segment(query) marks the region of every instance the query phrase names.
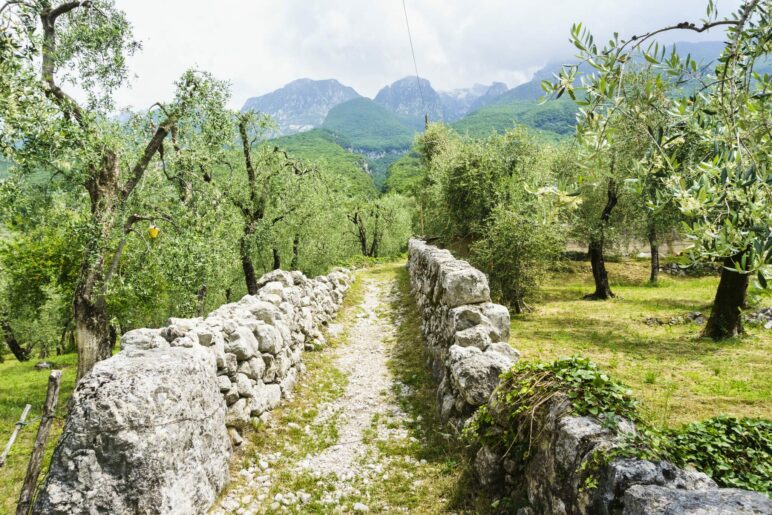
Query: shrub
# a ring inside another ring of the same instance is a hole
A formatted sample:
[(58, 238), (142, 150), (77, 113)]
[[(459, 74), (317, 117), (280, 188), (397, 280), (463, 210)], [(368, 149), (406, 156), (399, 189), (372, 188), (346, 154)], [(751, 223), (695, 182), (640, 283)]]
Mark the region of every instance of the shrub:
[(680, 467), (691, 466), (709, 475), (722, 487), (743, 488), (772, 494), (772, 421), (757, 419), (720, 416), (700, 422), (690, 424), (677, 430), (665, 432), (664, 448), (667, 459)]
[(510, 305), (518, 314), (529, 309), (525, 300), (536, 291), (546, 275), (550, 265), (558, 259), (563, 248), (563, 236), (559, 225), (543, 218), (535, 211), (516, 211), (500, 206), (494, 210), (483, 238), (472, 246), (472, 261), (488, 272), (493, 291), (499, 294), (502, 301)]

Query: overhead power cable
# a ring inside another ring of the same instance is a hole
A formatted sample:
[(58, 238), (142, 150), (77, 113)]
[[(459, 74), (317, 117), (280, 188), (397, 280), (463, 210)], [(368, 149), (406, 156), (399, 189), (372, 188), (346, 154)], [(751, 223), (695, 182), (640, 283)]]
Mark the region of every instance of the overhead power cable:
[[(402, 0), (403, 8), (407, 31), (411, 52), (419, 93), (421, 100), (422, 106), (426, 112), (426, 103), (423, 95), (421, 83), (416, 60), (414, 46), (412, 38), (406, 6), (406, 0)], [(427, 113), (427, 119), (428, 117), (428, 111)]]

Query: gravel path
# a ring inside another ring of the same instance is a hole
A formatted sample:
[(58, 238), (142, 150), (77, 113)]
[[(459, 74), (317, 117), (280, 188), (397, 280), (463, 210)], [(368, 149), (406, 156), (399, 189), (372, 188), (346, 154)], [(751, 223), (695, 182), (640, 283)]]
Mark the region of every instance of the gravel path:
[(362, 459), (369, 455), (367, 446), (362, 445), (363, 432), (369, 428), (375, 414), (383, 415), (397, 408), (390, 404), (388, 392), (393, 382), (386, 365), (387, 356), (384, 341), (395, 328), (377, 314), (383, 294), (383, 284), (371, 279), (366, 284), (364, 300), (361, 306), (362, 312), (356, 316), (356, 324), (348, 331), (348, 344), (338, 350), (337, 367), (348, 375), (348, 383), (344, 395), (321, 409), (319, 423), (335, 414), (339, 414), (339, 442), (319, 454), (310, 456), (299, 463), (297, 468), (307, 470), (319, 477), (334, 473), (342, 482), (354, 478), (361, 474)]
[[(404, 441), (409, 437), (404, 427), (407, 417), (397, 405), (392, 391), (394, 380), (387, 366), (388, 345), (396, 335), (396, 326), (392, 320), (393, 282), (365, 276), (363, 302), (347, 316), (347, 342), (333, 349), (335, 367), (347, 376), (348, 382), (342, 396), (318, 407), (318, 414), (312, 425), (317, 428), (334, 421), (338, 435), (337, 442), (321, 451), (291, 460), (281, 452), (277, 441), (276, 452), (256, 456), (251, 465), (240, 471), (243, 480), (224, 497), (211, 513), (217, 514), (232, 513), (247, 515), (288, 511), (305, 513), (304, 505), (312, 498), (311, 492), (323, 492), (318, 500), (330, 512), (350, 511), (359, 512), (371, 511), (367, 505), (370, 488), (378, 488), (379, 482), (390, 477), (385, 470), (392, 458), (379, 454), (377, 443), (396, 438)], [(288, 474), (293, 477), (309, 474), (315, 482), (314, 488), (294, 491), (285, 488), (280, 477)], [(388, 511), (406, 511), (392, 506)]]

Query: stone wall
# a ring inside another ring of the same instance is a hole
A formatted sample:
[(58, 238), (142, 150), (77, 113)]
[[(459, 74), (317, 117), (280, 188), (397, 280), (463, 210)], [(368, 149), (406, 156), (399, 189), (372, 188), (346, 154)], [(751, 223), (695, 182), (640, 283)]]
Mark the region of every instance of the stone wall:
[[(772, 513), (769, 498), (760, 493), (720, 488), (705, 474), (680, 469), (669, 463), (630, 459), (618, 459), (604, 466), (591, 464), (595, 451), (608, 450), (618, 445), (621, 432), (635, 431), (635, 426), (623, 421), (618, 431), (610, 430), (594, 418), (573, 416), (571, 405), (565, 397), (556, 396), (534, 413), (530, 454), (527, 463), (517, 463), (506, 454), (513, 442), (477, 449), (475, 467), (480, 484), (500, 489), (505, 494), (525, 491), (530, 506), (519, 510), (518, 515), (555, 514), (595, 514), (608, 515)], [(487, 276), (464, 261), (457, 260), (448, 252), (414, 239), (409, 242), (408, 270), (415, 299), (422, 316), (422, 331), (434, 377), (438, 381), (437, 402), (442, 418), (460, 429), (479, 406), (486, 405), (500, 433), (506, 433), (512, 420), (507, 409), (495, 401), (501, 392), (499, 375), (517, 362), (519, 354), (508, 345), (510, 315), (505, 307), (491, 303)], [(586, 481), (592, 473), (597, 482), (596, 488), (586, 488)]]
[(231, 443), (241, 443), (240, 430), (290, 396), (299, 373), (303, 371), (302, 352), (325, 344), (321, 329), (336, 313), (350, 284), (349, 272), (340, 270), (315, 279), (306, 278), (301, 272), (274, 271), (260, 278), (258, 294), (220, 307), (205, 318), (170, 319), (165, 328), (131, 330), (121, 337), (121, 353), (99, 363), (77, 385), (64, 431), (55, 451), (47, 478), (34, 505), (34, 514), (97, 513), (186, 514), (206, 512), (228, 480)]
[[(663, 513), (672, 514), (689, 514), (770, 513), (772, 509), (769, 499), (764, 494), (736, 489), (719, 488), (713, 480), (701, 472), (681, 469), (666, 461), (656, 462), (638, 459), (617, 459), (604, 465), (593, 459), (596, 452), (607, 452), (618, 446), (625, 434), (636, 431), (633, 424), (622, 419), (615, 430), (592, 417), (572, 415), (571, 404), (564, 395), (557, 395), (533, 413), (529, 428), (533, 437), (530, 443), (528, 460), (524, 468), (506, 455), (512, 442), (502, 442), (496, 447), (482, 447), (477, 453), (475, 467), (481, 483), (500, 486), (504, 492), (526, 491), (530, 507), (519, 511), (518, 515), (555, 514), (646, 515)], [(488, 403), (488, 411), (494, 419), (495, 427), (503, 433), (512, 424), (509, 412), (512, 408), (497, 404), (501, 386)], [(588, 478), (595, 485), (588, 488)]]
[(480, 406), (486, 403), (499, 381), (499, 375), (516, 363), (519, 354), (508, 344), (510, 317), (506, 307), (491, 302), (488, 282), (485, 275), (464, 261), (456, 260), (449, 251), (437, 248), (417, 239), (410, 239), (408, 269), (413, 293), (422, 318), (421, 330), (426, 344), (433, 376), (439, 383), (437, 400), (442, 419), (450, 422), (460, 429), (466, 419)]

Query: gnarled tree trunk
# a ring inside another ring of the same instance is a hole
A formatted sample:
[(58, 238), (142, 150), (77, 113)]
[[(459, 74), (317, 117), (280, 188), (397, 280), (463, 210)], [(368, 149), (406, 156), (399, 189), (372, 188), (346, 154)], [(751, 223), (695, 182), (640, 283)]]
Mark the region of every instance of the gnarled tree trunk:
[(99, 170), (93, 170), (86, 184), (91, 203), (91, 218), (95, 233), (89, 238), (80, 268), (73, 301), (73, 315), (77, 344), (78, 361), (77, 374), (78, 380), (89, 372), (96, 362), (110, 357), (112, 353), (112, 344), (110, 336), (109, 323), (105, 294), (105, 278), (106, 246), (109, 241), (115, 222), (120, 193), (118, 182), (119, 173), (117, 156), (108, 150), (103, 157)]
[(659, 267), (659, 244), (657, 237), (656, 228), (652, 226), (649, 231), (648, 238), (650, 246), (651, 261), (650, 276), (649, 282), (655, 285), (658, 281)]
[(738, 336), (744, 332), (741, 310), (747, 304), (747, 290), (749, 282), (749, 274), (736, 272), (735, 264), (740, 263), (743, 253), (725, 259), (725, 260), (710, 316), (702, 334), (715, 340)]
[(255, 269), (249, 252), (248, 231), (245, 227), (245, 232), (240, 241), (240, 256), (248, 294), (253, 295), (257, 294), (257, 279)]
[(272, 247), (273, 263), (273, 270), (279, 270), (281, 267), (281, 259), (280, 254), (278, 249), (274, 247), (273, 249)]
[(0, 329), (2, 332), (7, 346), (18, 361), (23, 362), (29, 360), (31, 352), (20, 345), (10, 324), (7, 318), (3, 317), (0, 320)]
[(292, 255), (292, 259), (290, 265), (290, 270), (297, 270), (299, 265), (299, 248), (300, 242), (299, 235), (295, 233), (293, 240)]
[(618, 199), (614, 180), (609, 180), (607, 191), (607, 202), (601, 214), (599, 234), (591, 238), (588, 251), (591, 262), (592, 269), (595, 286), (595, 292), (584, 297), (585, 299), (596, 300), (605, 300), (614, 297), (614, 295), (610, 288), (604, 257), (605, 229), (613, 209), (616, 206)]
[(603, 250), (603, 238), (590, 240), (588, 252), (590, 257), (595, 287), (595, 292), (584, 297), (593, 300), (605, 300), (614, 297), (614, 295), (610, 288), (607, 271), (605, 265)]

